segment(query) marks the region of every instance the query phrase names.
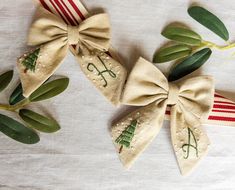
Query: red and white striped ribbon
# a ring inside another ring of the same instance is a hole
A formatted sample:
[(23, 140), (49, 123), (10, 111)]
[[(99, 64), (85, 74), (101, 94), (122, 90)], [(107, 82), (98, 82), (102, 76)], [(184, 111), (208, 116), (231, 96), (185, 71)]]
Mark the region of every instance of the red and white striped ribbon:
[[(59, 16), (68, 24), (73, 25), (77, 25), (87, 17), (88, 17), (88, 12), (86, 9), (79, 0), (38, 0), (41, 5), (49, 11)], [(222, 96), (216, 93), (215, 96), (213, 108), (207, 121), (206, 120), (206, 124), (210, 124), (226, 126), (235, 126), (235, 102), (233, 102)], [(168, 109), (166, 112), (166, 118), (169, 119), (170, 112)]]
[(207, 124), (225, 125), (228, 126), (235, 126), (235, 102), (231, 101), (224, 97), (216, 93), (215, 96), (213, 108), (208, 119)]
[(87, 17), (88, 17), (88, 13), (84, 6), (83, 6), (79, 0), (38, 0), (44, 8), (45, 8), (49, 11), (61, 17), (66, 23), (74, 26), (77, 25)]

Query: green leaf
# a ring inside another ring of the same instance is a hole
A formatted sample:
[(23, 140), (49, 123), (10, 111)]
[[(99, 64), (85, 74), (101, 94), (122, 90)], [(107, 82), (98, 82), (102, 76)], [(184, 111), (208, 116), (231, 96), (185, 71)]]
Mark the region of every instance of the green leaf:
[(7, 71), (7, 72), (1, 75), (0, 76), (0, 92), (4, 90), (9, 84), (11, 81), (13, 77), (13, 70), (9, 71)]
[(29, 99), (31, 102), (35, 102), (45, 100), (53, 97), (56, 96), (64, 91), (67, 87), (69, 83), (69, 79), (67, 78), (62, 78), (60, 79), (59, 79), (46, 83), (41, 86), (35, 91), (30, 95)]
[(11, 95), (9, 99), (9, 103), (10, 105), (14, 105), (23, 100), (24, 99), (26, 98), (23, 96), (23, 91), (21, 82), (15, 89)]
[(21, 63), (26, 67), (26, 71), (29, 70), (35, 72), (35, 69), (36, 65), (40, 50), (40, 48), (37, 49), (30, 53), (25, 57), (24, 58), (24, 59)]
[(38, 142), (39, 142), (40, 139), (37, 133), (32, 129), (26, 127), (22, 124), (15, 120), (4, 115), (0, 114), (0, 131), (9, 137), (15, 140), (25, 144), (34, 144)]
[(45, 117), (46, 116), (41, 115), (30, 110), (25, 109), (21, 109), (19, 112), (20, 117), (26, 122), (29, 126), (30, 127), (42, 132), (48, 133), (52, 133), (58, 131), (60, 128), (59, 124), (53, 119)]
[(162, 33), (163, 36), (171, 40), (181, 43), (193, 46), (200, 46), (201, 44), (202, 39), (201, 39), (200, 35), (193, 31), (189, 29), (180, 27), (169, 26), (165, 28)]
[(197, 52), (191, 56), (187, 58), (182, 62), (173, 67), (170, 74), (168, 78), (169, 81), (174, 81), (179, 79), (191, 73), (196, 70), (204, 64), (209, 58), (212, 52), (208, 47)]
[[(21, 82), (15, 89), (11, 95), (9, 99), (9, 103), (10, 105), (14, 105), (25, 99), (25, 97), (23, 95), (23, 90)], [(43, 83), (45, 84), (50, 78)]]
[(176, 45), (160, 49), (159, 51), (155, 53), (153, 60), (154, 63), (161, 63), (170, 61), (181, 58), (185, 57), (191, 54), (192, 50), (190, 46), (185, 45), (181, 44), (183, 45)]
[(188, 9), (188, 12), (191, 17), (204, 26), (219, 36), (226, 41), (229, 39), (229, 34), (227, 29), (221, 20), (216, 16), (207, 10), (201, 7), (197, 6), (193, 6)]

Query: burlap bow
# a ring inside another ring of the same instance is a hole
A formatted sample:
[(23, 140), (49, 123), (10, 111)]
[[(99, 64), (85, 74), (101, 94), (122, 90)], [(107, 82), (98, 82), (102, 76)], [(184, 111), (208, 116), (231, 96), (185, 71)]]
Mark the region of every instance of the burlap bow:
[(192, 169), (206, 153), (208, 148), (209, 142), (208, 138), (201, 125), (202, 121), (207, 118), (213, 105), (214, 91), (213, 79), (208, 76), (202, 76), (189, 79), (182, 82), (173, 83), (169, 83), (163, 74), (151, 63), (141, 58), (140, 58), (133, 69), (130, 75), (125, 88), (122, 100), (125, 105), (141, 106), (145, 106), (130, 114), (112, 127), (111, 131), (113, 140), (116, 147), (119, 152), (120, 158), (125, 167), (129, 168), (140, 153), (144, 151), (145, 149), (156, 136), (163, 125), (164, 118), (167, 106), (170, 106), (171, 116), (171, 134), (172, 142), (182, 174), (184, 175), (191, 171)]
[[(120, 87), (120, 78), (125, 78), (125, 68), (116, 68), (116, 73), (108, 67), (105, 59), (102, 55), (106, 56), (103, 52), (108, 51), (110, 44), (110, 22), (107, 14), (99, 14), (88, 18), (76, 26), (67, 25), (62, 19), (41, 7), (39, 7), (36, 14), (36, 18), (33, 22), (29, 31), (28, 44), (32, 46), (40, 46), (39, 49), (38, 54), (30, 55), (33, 58), (37, 57), (37, 64), (32, 65), (28, 68), (24, 60), (29, 54), (27, 54), (19, 60), (18, 65), (17, 63), (20, 72), (20, 76), (24, 92), (24, 96), (28, 97), (36, 89), (55, 72), (55, 71), (67, 54), (69, 49), (73, 44), (75, 48), (73, 52), (80, 62), (81, 66), (87, 67), (88, 72), (92, 72), (100, 77), (102, 77), (105, 83), (102, 87), (107, 87), (107, 78), (115, 78)], [(108, 98), (116, 104), (118, 100), (113, 100), (114, 98), (109, 91), (116, 90), (118, 89), (110, 89), (103, 92), (104, 96), (109, 96)], [(115, 67), (121, 65), (110, 57), (109, 61), (110, 61), (109, 65)], [(121, 72), (122, 76), (118, 78), (117, 72)], [(97, 79), (93, 77), (89, 79), (94, 81)], [(99, 87), (102, 83), (95, 85)], [(90, 63), (86, 63), (87, 60)]]

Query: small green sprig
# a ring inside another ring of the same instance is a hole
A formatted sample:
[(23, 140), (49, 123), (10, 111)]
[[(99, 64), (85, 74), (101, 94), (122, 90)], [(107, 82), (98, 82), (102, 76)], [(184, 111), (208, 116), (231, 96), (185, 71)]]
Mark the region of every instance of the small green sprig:
[[(52, 133), (58, 131), (60, 127), (56, 120), (39, 114), (31, 110), (25, 109), (25, 107), (32, 102), (37, 102), (52, 98), (58, 95), (64, 91), (67, 87), (69, 83), (69, 79), (65, 77), (51, 81), (47, 81), (42, 85), (27, 98), (23, 97), (23, 91), (21, 83), (14, 90), (9, 99), (9, 104), (0, 104), (0, 109), (3, 110), (13, 112), (19, 115), (20, 118), (24, 121), (25, 125), (5, 115), (0, 114), (0, 131), (4, 134), (13, 139), (19, 142), (26, 144), (34, 144), (39, 142), (40, 138), (37, 132), (38, 131), (46, 133)], [(11, 81), (13, 77), (13, 71), (8, 71), (0, 76), (0, 92), (4, 90), (8, 86)]]
[(235, 43), (231, 44), (227, 42), (229, 39), (229, 33), (223, 22), (216, 16), (204, 8), (197, 6), (193, 6), (188, 9), (188, 14), (196, 21), (210, 30), (228, 43), (227, 45), (223, 46), (220, 46), (212, 42), (207, 41), (202, 39), (202, 37), (197, 33), (189, 28), (176, 26), (170, 24), (162, 31), (162, 35), (173, 42), (174, 45), (163, 47), (158, 51), (154, 54), (153, 63), (161, 63), (176, 60), (178, 64), (174, 64), (171, 69), (169, 75), (169, 81), (174, 81), (179, 79), (191, 73), (201, 67), (210, 57), (212, 53), (211, 49), (226, 50), (233, 48), (235, 48)]

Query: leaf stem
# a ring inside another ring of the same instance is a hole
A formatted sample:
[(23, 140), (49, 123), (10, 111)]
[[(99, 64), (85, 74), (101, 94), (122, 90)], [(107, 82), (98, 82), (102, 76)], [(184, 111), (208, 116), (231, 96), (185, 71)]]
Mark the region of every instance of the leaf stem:
[(200, 47), (205, 47), (206, 46), (210, 48), (214, 48), (220, 50), (229, 50), (230, 49), (235, 48), (235, 43), (229, 44), (225, 46), (221, 46), (216, 44), (212, 42), (206, 41), (202, 41), (202, 46)]
[(29, 99), (25, 99), (20, 102), (14, 105), (8, 105), (0, 104), (0, 109), (3, 110), (15, 112), (21, 108), (25, 106), (30, 103)]

